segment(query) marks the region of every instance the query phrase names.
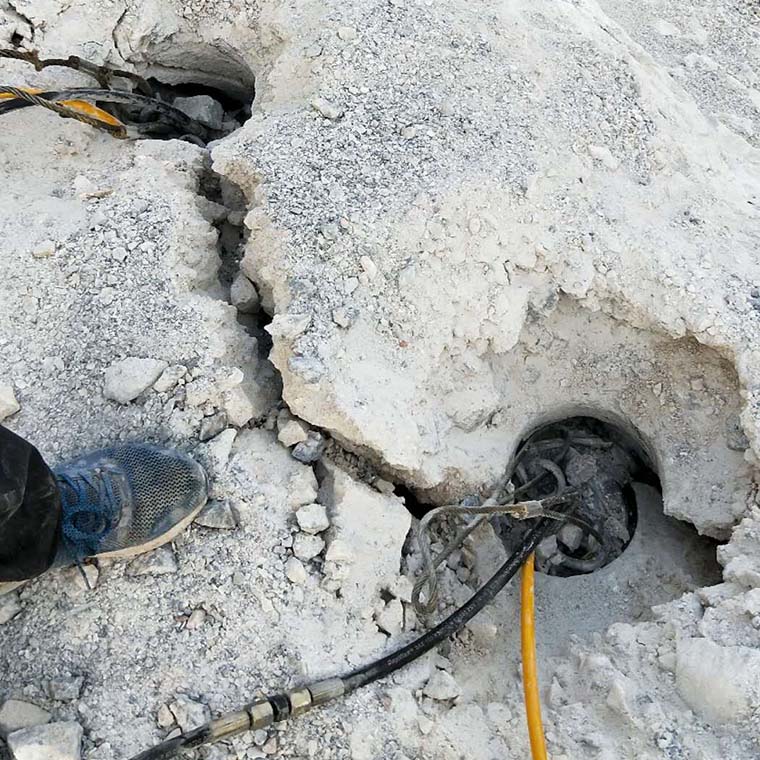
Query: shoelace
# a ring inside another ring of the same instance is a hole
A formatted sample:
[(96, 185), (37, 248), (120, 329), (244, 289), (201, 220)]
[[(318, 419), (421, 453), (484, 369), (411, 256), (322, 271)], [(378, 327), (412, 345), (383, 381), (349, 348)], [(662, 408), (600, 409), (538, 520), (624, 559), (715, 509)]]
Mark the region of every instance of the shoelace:
[(89, 581), (82, 567), (82, 559), (97, 553), (100, 542), (111, 529), (116, 508), (116, 500), (111, 482), (106, 473), (99, 470), (81, 470), (56, 475), (60, 488), (62, 503), (62, 521), (61, 530), (63, 542), (89, 587)]

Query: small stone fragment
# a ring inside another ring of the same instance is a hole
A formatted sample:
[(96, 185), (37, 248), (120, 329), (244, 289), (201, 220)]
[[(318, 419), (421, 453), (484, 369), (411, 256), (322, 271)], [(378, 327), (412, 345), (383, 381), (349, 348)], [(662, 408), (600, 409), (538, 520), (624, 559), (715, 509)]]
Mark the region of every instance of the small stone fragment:
[(721, 646), (703, 637), (679, 640), (676, 653), (676, 686), (684, 700), (696, 713), (712, 724), (733, 723), (750, 717), (760, 700), (760, 651), (754, 648), (739, 646)]
[(255, 411), (253, 403), (244, 389), (239, 385), (223, 393), (222, 402), (223, 408), (227, 415), (228, 423), (236, 427), (241, 427), (245, 425), (254, 417)]
[(5, 738), (11, 733), (23, 729), (48, 723), (52, 717), (50, 713), (34, 704), (14, 699), (8, 699), (0, 708), (0, 736)]
[(198, 96), (174, 98), (173, 106), (184, 112), (189, 117), (214, 130), (221, 130), (224, 119), (224, 110), (221, 104), (213, 98), (207, 95), (198, 95)]
[(20, 406), (16, 398), (14, 390), (10, 384), (0, 383), (0, 422), (11, 416), (20, 410)]
[(50, 698), (60, 701), (72, 701), (79, 698), (84, 684), (84, 677), (69, 675), (51, 679), (47, 684), (47, 692)]
[(4, 595), (0, 595), (0, 625), (7, 623), (23, 610), (19, 600), (17, 593), (8, 593)]
[(467, 623), (467, 629), (471, 632), (475, 645), (482, 647), (488, 647), (492, 645), (498, 634), (498, 628), (494, 623), (487, 620), (483, 620), (476, 618)]
[(230, 530), (236, 528), (238, 523), (237, 517), (233, 508), (229, 502), (225, 500), (214, 500), (208, 502), (195, 519), (195, 523), (204, 527), (216, 529)]
[(206, 468), (210, 476), (217, 477), (227, 466), (231, 452), (237, 433), (235, 429), (228, 428), (211, 440), (197, 448), (196, 452), (201, 462)]
[(157, 715), (157, 725), (162, 728), (167, 728), (171, 726), (176, 722), (174, 716), (168, 705), (164, 704), (160, 706)]
[(566, 523), (560, 529), (558, 533), (558, 539), (570, 552), (577, 550), (581, 545), (583, 538), (583, 529), (577, 525)]
[(413, 587), (414, 585), (410, 579), (406, 576), (399, 576), (394, 582), (388, 590), (390, 594), (404, 602), (410, 603), (412, 601)]
[(167, 366), (165, 361), (147, 358), (129, 357), (129, 358), (115, 362), (105, 371), (105, 377), (104, 394), (106, 398), (125, 404), (133, 400), (150, 387), (159, 377)]
[(227, 426), (227, 416), (225, 412), (218, 412), (208, 417), (204, 417), (201, 422), (199, 435), (199, 439), (204, 442), (213, 438), (223, 431)]
[(536, 549), (535, 553), (537, 562), (541, 563), (548, 562), (557, 552), (557, 538), (555, 534), (542, 540)]
[(311, 430), (308, 434), (307, 440), (299, 443), (295, 447), (292, 451), (293, 458), (306, 464), (309, 464), (320, 459), (324, 451), (326, 445), (326, 441), (323, 435), (317, 431)]
[(340, 307), (332, 311), (332, 319), (337, 325), (346, 329), (350, 328), (354, 323), (358, 315), (358, 311), (354, 308)]
[(17, 731), (8, 736), (7, 742), (14, 760), (80, 760), (83, 730), (79, 723), (72, 721), (66, 721), (28, 728)]
[(88, 591), (92, 590), (97, 586), (99, 578), (99, 570), (94, 564), (84, 564), (83, 565), (69, 568), (65, 571), (65, 576), (68, 582), (69, 582), (78, 589), (82, 591)]
[(346, 542), (340, 539), (334, 539), (330, 544), (325, 555), (325, 559), (329, 562), (342, 563), (352, 562), (354, 558), (354, 554)]
[(376, 622), (379, 628), (386, 633), (392, 636), (397, 635), (402, 632), (404, 624), (404, 611), (402, 603), (397, 599), (392, 599), (386, 605), (379, 615), (376, 616)]
[(308, 439), (309, 428), (307, 424), (301, 420), (291, 419), (279, 428), (278, 439), (284, 446), (289, 447), (294, 446)]
[(209, 707), (203, 703), (197, 702), (184, 695), (179, 695), (175, 701), (170, 704), (169, 708), (182, 732), (186, 732), (200, 726), (209, 721), (211, 714)]
[(248, 314), (260, 311), (260, 300), (258, 292), (252, 282), (240, 271), (233, 280), (230, 290), (230, 300), (233, 306), (241, 313)]
[(56, 251), (56, 245), (54, 241), (50, 240), (45, 240), (35, 247), (32, 251), (32, 256), (37, 259), (48, 258), (54, 255)]
[(331, 525), (325, 508), (322, 504), (312, 503), (299, 508), (296, 513), (296, 518), (302, 531), (311, 534), (315, 534), (325, 530)]
[(129, 576), (134, 576), (151, 575), (155, 576), (175, 573), (178, 569), (177, 561), (170, 546), (162, 546), (152, 551), (137, 557), (129, 563), (125, 573)]
[(293, 553), (299, 559), (305, 561), (311, 560), (322, 552), (325, 546), (324, 540), (318, 536), (305, 533), (298, 533), (293, 542)]
[(202, 608), (195, 608), (188, 618), (185, 627), (188, 630), (194, 630), (200, 628), (205, 621), (206, 613)]
[(351, 41), (357, 38), (357, 30), (352, 27), (344, 26), (339, 28), (337, 33), (339, 38), (344, 41)]
[(162, 393), (172, 390), (177, 384), (187, 373), (187, 368), (183, 365), (174, 365), (166, 367), (154, 384), (153, 387), (155, 391)]
[(331, 120), (337, 120), (343, 115), (343, 111), (340, 107), (321, 97), (316, 97), (312, 99), (311, 104), (314, 109), (324, 117)]
[(377, 266), (371, 258), (367, 256), (362, 256), (360, 259), (360, 264), (369, 279), (372, 280), (377, 276), (378, 270)]
[(294, 557), (290, 557), (286, 563), (285, 569), (288, 580), (297, 585), (303, 585), (307, 582), (308, 574), (304, 566), (301, 561)]
[(427, 696), (437, 701), (445, 701), (453, 699), (459, 696), (461, 691), (458, 685), (454, 679), (448, 672), (441, 670), (436, 670), (422, 690), (426, 697)]

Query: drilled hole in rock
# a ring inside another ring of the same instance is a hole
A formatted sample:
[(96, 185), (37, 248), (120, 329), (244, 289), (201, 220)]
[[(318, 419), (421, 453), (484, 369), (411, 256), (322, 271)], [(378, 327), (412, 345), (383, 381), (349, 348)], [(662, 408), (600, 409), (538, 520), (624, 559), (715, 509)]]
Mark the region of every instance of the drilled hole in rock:
[[(635, 434), (618, 425), (590, 417), (573, 417), (540, 427), (523, 441), (526, 451), (517, 468), (514, 481), (522, 499), (539, 499), (556, 492), (559, 478), (578, 493), (577, 505), (573, 514), (580, 522), (560, 524), (545, 538), (536, 550), (536, 565), (538, 570), (549, 575), (566, 577), (591, 574), (612, 565), (634, 545), (636, 557), (631, 560), (631, 567), (662, 565), (666, 570), (663, 583), (670, 591), (654, 595), (664, 601), (674, 593), (721, 580), (715, 556), (716, 541), (698, 535), (692, 526), (664, 515), (659, 475), (644, 444)], [(495, 522), (508, 549), (514, 547), (527, 529), (526, 524), (503, 517)]]
[[(115, 115), (141, 137), (159, 139), (180, 139), (204, 146), (224, 137), (239, 128), (250, 116), (255, 93), (255, 76), (245, 63), (232, 53), (225, 54), (211, 47), (202, 50), (187, 50), (184, 57), (189, 68), (183, 69), (178, 65), (182, 59), (174, 60), (174, 65), (155, 64), (144, 66), (137, 73), (144, 79), (141, 83), (131, 82), (137, 99), (131, 102), (97, 104)], [(117, 84), (122, 87), (123, 83), (120, 79)]]
[(180, 139), (204, 146), (227, 135), (236, 130), (250, 117), (253, 92), (250, 99), (242, 100), (236, 95), (224, 92), (208, 85), (189, 82), (171, 86), (152, 77), (147, 80), (152, 92), (151, 103), (142, 98), (137, 102), (116, 103), (98, 102), (99, 106), (109, 111), (143, 138), (162, 139)]

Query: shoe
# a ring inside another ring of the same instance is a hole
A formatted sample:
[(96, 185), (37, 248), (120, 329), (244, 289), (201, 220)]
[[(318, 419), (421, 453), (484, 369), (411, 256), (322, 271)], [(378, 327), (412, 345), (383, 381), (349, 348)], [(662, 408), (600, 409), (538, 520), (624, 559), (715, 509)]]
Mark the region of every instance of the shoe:
[(62, 506), (61, 541), (53, 564), (53, 568), (79, 564), (85, 559), (94, 557), (125, 558), (152, 550), (172, 540), (192, 522), (207, 501), (207, 479), (203, 468), (188, 456), (177, 451), (145, 444), (126, 444), (97, 451), (52, 470), (60, 488)]

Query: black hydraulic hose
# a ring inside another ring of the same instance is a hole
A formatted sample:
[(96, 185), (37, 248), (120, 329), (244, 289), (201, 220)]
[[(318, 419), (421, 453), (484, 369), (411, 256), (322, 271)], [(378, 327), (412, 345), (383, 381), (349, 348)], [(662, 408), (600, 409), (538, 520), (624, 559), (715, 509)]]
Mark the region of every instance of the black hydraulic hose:
[(406, 646), (375, 662), (360, 668), (342, 679), (347, 693), (373, 682), (388, 675), (416, 659), (450, 636), (456, 633), (502, 590), (522, 566), (547, 533), (550, 523), (548, 519), (540, 519), (526, 533), (517, 549), (497, 571), (467, 602), (434, 628)]
[(183, 749), (193, 748), (237, 734), (243, 731), (265, 728), (274, 722), (298, 715), (312, 708), (329, 702), (390, 674), (421, 656), (450, 636), (455, 634), (505, 587), (549, 531), (550, 519), (540, 518), (525, 534), (516, 550), (496, 572), (467, 602), (434, 628), (392, 654), (354, 671), (345, 677), (329, 679), (293, 692), (258, 699), (235, 713), (229, 713), (216, 720), (166, 741), (135, 756), (131, 760), (165, 760), (174, 756)]

